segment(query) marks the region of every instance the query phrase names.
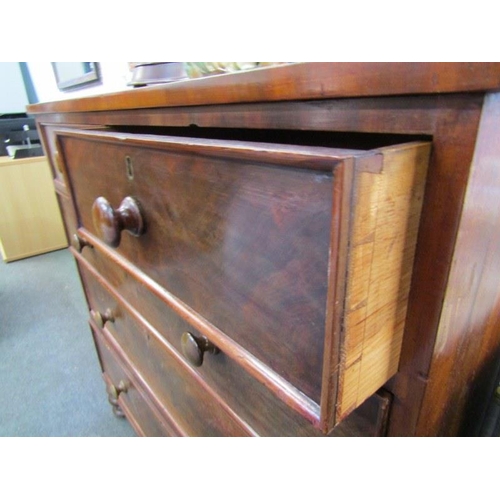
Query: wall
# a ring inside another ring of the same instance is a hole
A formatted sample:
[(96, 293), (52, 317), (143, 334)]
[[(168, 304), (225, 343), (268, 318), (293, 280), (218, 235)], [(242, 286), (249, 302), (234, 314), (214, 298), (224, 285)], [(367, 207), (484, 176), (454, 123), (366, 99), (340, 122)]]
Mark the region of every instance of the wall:
[(85, 96), (126, 90), (132, 88), (127, 86), (131, 74), (127, 62), (98, 62), (101, 76), (100, 82), (74, 90), (68, 90), (62, 91), (58, 89), (51, 63), (49, 62), (27, 62), (30, 73), (39, 101), (44, 102), (75, 98)]
[(28, 103), (28, 98), (25, 89), (21, 71), (18, 62), (0, 62), (0, 73), (1, 77), (0, 82), (0, 114), (19, 113), (24, 112), (25, 108)]

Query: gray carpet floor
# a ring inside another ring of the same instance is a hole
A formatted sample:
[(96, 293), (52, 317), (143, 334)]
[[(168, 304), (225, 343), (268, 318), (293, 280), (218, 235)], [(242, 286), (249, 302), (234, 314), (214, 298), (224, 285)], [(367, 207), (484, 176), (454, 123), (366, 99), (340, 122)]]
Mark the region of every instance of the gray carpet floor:
[(0, 436), (135, 436), (134, 432), (126, 420), (116, 418), (111, 411), (93, 342), (87, 322), (87, 308), (75, 263), (70, 251), (66, 249), (6, 264), (0, 260)]

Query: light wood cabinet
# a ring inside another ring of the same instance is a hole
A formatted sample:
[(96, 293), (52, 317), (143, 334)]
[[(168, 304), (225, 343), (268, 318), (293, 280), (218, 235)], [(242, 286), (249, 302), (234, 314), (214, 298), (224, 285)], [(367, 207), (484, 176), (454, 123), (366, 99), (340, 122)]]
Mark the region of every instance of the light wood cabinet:
[(45, 157), (28, 158), (15, 160), (8, 157), (1, 157), (0, 162), (0, 248), (4, 262), (8, 262), (60, 249), (67, 246), (67, 241), (58, 204), (56, 198), (49, 165)]

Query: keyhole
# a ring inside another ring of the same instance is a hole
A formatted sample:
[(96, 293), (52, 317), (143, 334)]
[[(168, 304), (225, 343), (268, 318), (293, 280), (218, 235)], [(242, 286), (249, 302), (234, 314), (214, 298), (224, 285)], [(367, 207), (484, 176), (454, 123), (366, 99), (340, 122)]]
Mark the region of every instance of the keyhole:
[(133, 180), (134, 176), (132, 161), (130, 157), (126, 155), (125, 159), (126, 169), (126, 173), (127, 177), (129, 180)]

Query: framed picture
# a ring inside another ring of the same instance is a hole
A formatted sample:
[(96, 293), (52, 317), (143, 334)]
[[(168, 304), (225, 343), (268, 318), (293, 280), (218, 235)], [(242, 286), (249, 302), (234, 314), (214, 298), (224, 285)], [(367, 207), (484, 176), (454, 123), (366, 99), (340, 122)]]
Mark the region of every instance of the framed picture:
[(66, 90), (91, 84), (100, 81), (100, 77), (98, 65), (96, 62), (52, 62), (53, 69), (58, 87), (61, 90)]

